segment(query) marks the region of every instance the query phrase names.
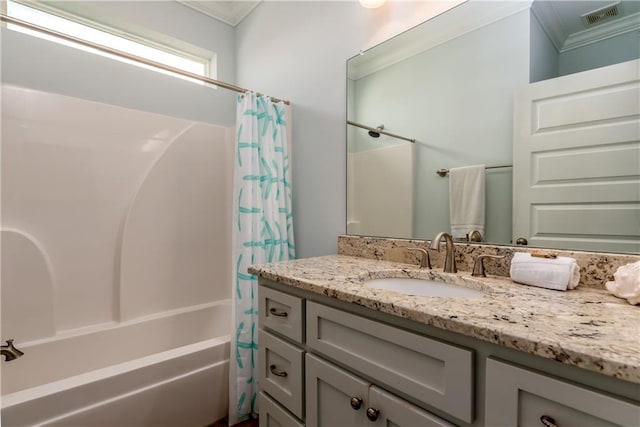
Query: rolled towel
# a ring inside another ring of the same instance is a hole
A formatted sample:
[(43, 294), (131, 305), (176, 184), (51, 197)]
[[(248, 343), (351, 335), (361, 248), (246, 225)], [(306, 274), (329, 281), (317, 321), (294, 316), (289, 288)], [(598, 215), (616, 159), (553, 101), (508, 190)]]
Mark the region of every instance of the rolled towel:
[(614, 281), (610, 281), (605, 284), (607, 290), (617, 297), (626, 299), (632, 305), (640, 304), (640, 261), (620, 266), (614, 274)]
[(515, 253), (511, 263), (510, 272), (510, 276), (513, 281), (523, 284), (557, 290), (563, 290), (572, 289), (578, 286), (580, 278), (579, 267), (575, 259), (567, 257), (546, 258), (533, 256), (528, 253)]

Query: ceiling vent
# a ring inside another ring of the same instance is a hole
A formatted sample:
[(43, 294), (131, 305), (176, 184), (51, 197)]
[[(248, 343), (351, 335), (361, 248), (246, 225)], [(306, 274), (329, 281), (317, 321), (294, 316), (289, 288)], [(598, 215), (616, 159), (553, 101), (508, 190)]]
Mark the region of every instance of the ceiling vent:
[(619, 8), (620, 2), (616, 2), (616, 3), (582, 15), (582, 19), (587, 26), (590, 26), (615, 17), (620, 15), (620, 10)]

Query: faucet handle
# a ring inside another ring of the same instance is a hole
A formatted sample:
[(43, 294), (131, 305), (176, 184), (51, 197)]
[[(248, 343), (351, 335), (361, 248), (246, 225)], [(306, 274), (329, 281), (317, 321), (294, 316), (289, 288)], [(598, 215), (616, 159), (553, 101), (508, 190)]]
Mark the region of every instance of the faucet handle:
[(491, 258), (492, 259), (500, 259), (505, 258), (505, 256), (491, 255), (480, 255), (476, 257), (473, 268), (472, 276), (477, 277), (486, 277), (485, 269), (483, 261), (485, 259)]
[(15, 347), (13, 343), (14, 341), (14, 339), (8, 339), (6, 341), (8, 349), (14, 352), (18, 357), (24, 355), (24, 352), (23, 352)]
[(483, 241), (483, 237), (480, 231), (473, 229), (475, 230), (468, 231), (470, 232), (466, 234), (466, 238), (467, 242), (481, 242)]
[(2, 354), (5, 358), (4, 361), (11, 361), (25, 354), (13, 345), (13, 339), (8, 339), (10, 340), (6, 340), (6, 345), (0, 346), (2, 349)]
[(428, 269), (432, 269), (431, 265), (430, 258), (428, 251), (424, 249), (415, 247), (410, 247), (412, 248), (407, 248), (408, 251), (416, 251), (419, 253), (420, 263), (420, 268), (424, 268), (427, 267)]

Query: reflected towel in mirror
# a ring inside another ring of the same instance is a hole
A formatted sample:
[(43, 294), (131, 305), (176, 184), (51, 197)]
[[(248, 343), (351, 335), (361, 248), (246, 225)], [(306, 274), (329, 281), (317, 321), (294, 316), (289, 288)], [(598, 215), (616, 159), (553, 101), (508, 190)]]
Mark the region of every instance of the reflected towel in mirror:
[(478, 230), (484, 238), (485, 234), (485, 189), (486, 185), (485, 176), (485, 165), (470, 166), (455, 168), (451, 168), (449, 172), (450, 206), (450, 215), (451, 233), (454, 239), (464, 239), (470, 230)]

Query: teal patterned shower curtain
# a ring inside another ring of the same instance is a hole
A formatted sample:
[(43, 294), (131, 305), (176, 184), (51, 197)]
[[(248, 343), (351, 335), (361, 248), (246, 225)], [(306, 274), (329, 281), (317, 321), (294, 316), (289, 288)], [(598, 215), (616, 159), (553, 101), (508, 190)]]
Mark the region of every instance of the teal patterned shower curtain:
[(247, 267), (253, 264), (282, 261), (295, 257), (292, 216), (291, 183), (287, 142), (286, 106), (283, 102), (275, 103), (267, 97), (248, 92), (237, 97), (237, 107), (236, 124), (237, 128), (234, 170), (234, 189), (232, 255), (234, 274), (233, 278), (234, 322), (231, 342), (230, 379), (230, 425), (234, 424), (252, 413), (257, 413), (258, 370), (257, 351), (258, 317), (257, 278), (247, 272)]

